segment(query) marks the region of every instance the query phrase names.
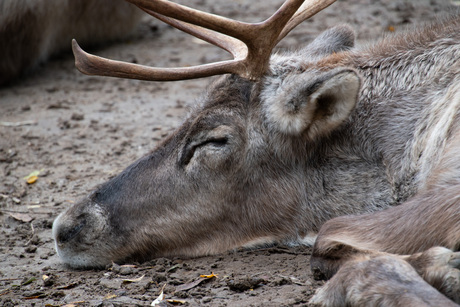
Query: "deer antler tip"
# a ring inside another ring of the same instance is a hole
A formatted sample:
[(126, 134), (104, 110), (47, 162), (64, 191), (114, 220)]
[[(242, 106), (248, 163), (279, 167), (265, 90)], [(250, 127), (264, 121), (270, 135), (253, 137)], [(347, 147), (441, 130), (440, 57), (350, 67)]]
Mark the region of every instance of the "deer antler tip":
[(92, 66), (88, 57), (89, 56), (79, 45), (76, 40), (77, 39), (72, 39), (72, 49), (75, 59), (75, 65), (77, 69), (81, 72), (85, 74), (90, 75), (94, 74), (91, 68)]
[(77, 39), (72, 39), (72, 50), (74, 54), (80, 49), (81, 49), (76, 40)]

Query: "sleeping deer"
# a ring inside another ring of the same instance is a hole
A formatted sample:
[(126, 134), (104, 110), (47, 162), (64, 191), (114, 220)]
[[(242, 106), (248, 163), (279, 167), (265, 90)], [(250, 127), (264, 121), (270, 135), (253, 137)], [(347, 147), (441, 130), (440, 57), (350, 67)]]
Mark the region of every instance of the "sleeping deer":
[(70, 48), (69, 41), (74, 37), (87, 44), (94, 45), (125, 37), (131, 32), (142, 16), (142, 11), (135, 6), (120, 0), (0, 0), (0, 41), (3, 45), (0, 49), (0, 85), (12, 81), (22, 73), (34, 68), (40, 63), (46, 60), (51, 56)]
[(335, 0), (287, 0), (275, 14), (262, 23), (249, 24), (202, 12), (164, 0), (129, 0), (150, 14), (182, 30), (223, 48), (233, 55), (233, 60), (185, 68), (155, 68), (105, 59), (84, 52), (74, 40), (73, 45), (77, 66), (83, 73), (145, 80), (168, 81), (219, 75), (181, 126), (155, 149), (58, 216), (53, 226), (56, 249), (63, 262), (73, 267), (102, 267), (111, 262), (140, 261), (160, 256), (197, 256), (217, 253), (237, 247), (278, 242), (312, 244), (316, 235), (311, 263), (315, 276), (331, 280), (312, 298), (312, 303), (327, 306), (361, 306), (380, 305), (403, 306), (449, 306), (460, 302), (460, 51), (460, 16), (456, 15), (426, 28), (389, 37), (371, 47), (354, 48), (354, 33), (347, 25), (327, 30), (306, 47), (287, 54), (272, 54), (273, 47), (298, 24), (331, 4)]

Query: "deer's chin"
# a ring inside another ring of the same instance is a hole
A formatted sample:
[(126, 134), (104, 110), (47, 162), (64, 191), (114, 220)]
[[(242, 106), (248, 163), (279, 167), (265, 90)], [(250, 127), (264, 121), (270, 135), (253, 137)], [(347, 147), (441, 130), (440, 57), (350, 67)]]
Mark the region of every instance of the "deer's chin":
[(95, 257), (87, 253), (81, 252), (76, 252), (70, 249), (66, 248), (60, 248), (56, 243), (56, 249), (59, 256), (62, 262), (66, 265), (72, 268), (77, 269), (103, 268), (113, 262), (107, 258), (99, 257)]

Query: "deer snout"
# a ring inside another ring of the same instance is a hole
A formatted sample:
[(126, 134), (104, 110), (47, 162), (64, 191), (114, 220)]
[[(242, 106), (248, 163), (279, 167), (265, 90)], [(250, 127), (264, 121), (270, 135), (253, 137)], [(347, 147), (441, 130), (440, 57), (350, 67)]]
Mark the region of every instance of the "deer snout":
[(110, 236), (110, 227), (108, 227), (108, 220), (106, 212), (97, 204), (88, 200), (73, 206), (59, 215), (55, 220), (53, 224), (53, 235), (55, 242), (55, 247), (58, 254), (64, 263), (72, 267), (78, 268), (97, 267), (102, 267), (114, 260), (115, 256), (105, 251), (109, 250), (113, 250), (113, 246), (108, 246), (114, 243)]
[(57, 223), (55, 227), (53, 223), (53, 225), (54, 237), (57, 245), (61, 245), (66, 243), (77, 237), (85, 226), (86, 226), (87, 221), (85, 217), (82, 217), (73, 224), (68, 225), (61, 223)]

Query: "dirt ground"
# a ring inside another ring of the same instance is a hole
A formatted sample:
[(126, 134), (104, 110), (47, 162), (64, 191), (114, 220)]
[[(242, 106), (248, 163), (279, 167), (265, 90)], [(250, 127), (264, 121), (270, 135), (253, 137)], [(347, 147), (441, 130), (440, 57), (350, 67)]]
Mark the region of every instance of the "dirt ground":
[[(310, 248), (278, 246), (247, 251), (243, 250), (232, 251), (216, 256), (193, 259), (156, 259), (144, 264), (114, 265), (103, 270), (76, 271), (64, 266), (56, 255), (51, 234), (52, 222), (57, 215), (96, 186), (105, 181), (154, 148), (157, 143), (181, 123), (181, 119), (206, 86), (208, 79), (165, 83), (158, 83), (85, 76), (75, 70), (72, 55), (66, 54), (49, 62), (14, 84), (0, 90), (0, 306), (148, 306), (157, 297), (163, 287), (167, 305), (193, 306), (305, 306), (314, 292), (323, 283), (312, 279), (309, 267)], [(454, 9), (450, 0), (343, 0), (300, 26), (279, 45), (280, 50), (292, 49), (308, 43), (321, 31), (336, 24), (349, 23), (356, 29), (360, 43), (376, 39), (383, 34), (401, 30), (409, 24), (429, 21)], [(186, 66), (228, 58), (226, 53), (146, 17), (129, 41), (92, 51), (105, 57), (158, 66)], [(258, 1), (241, 0), (231, 1), (193, 0), (183, 1), (196, 8), (251, 22), (265, 20), (280, 4), (282, 0)], [(36, 183), (27, 184), (25, 177), (35, 171), (39, 171)], [(218, 275), (210, 279), (200, 278), (201, 273)]]

